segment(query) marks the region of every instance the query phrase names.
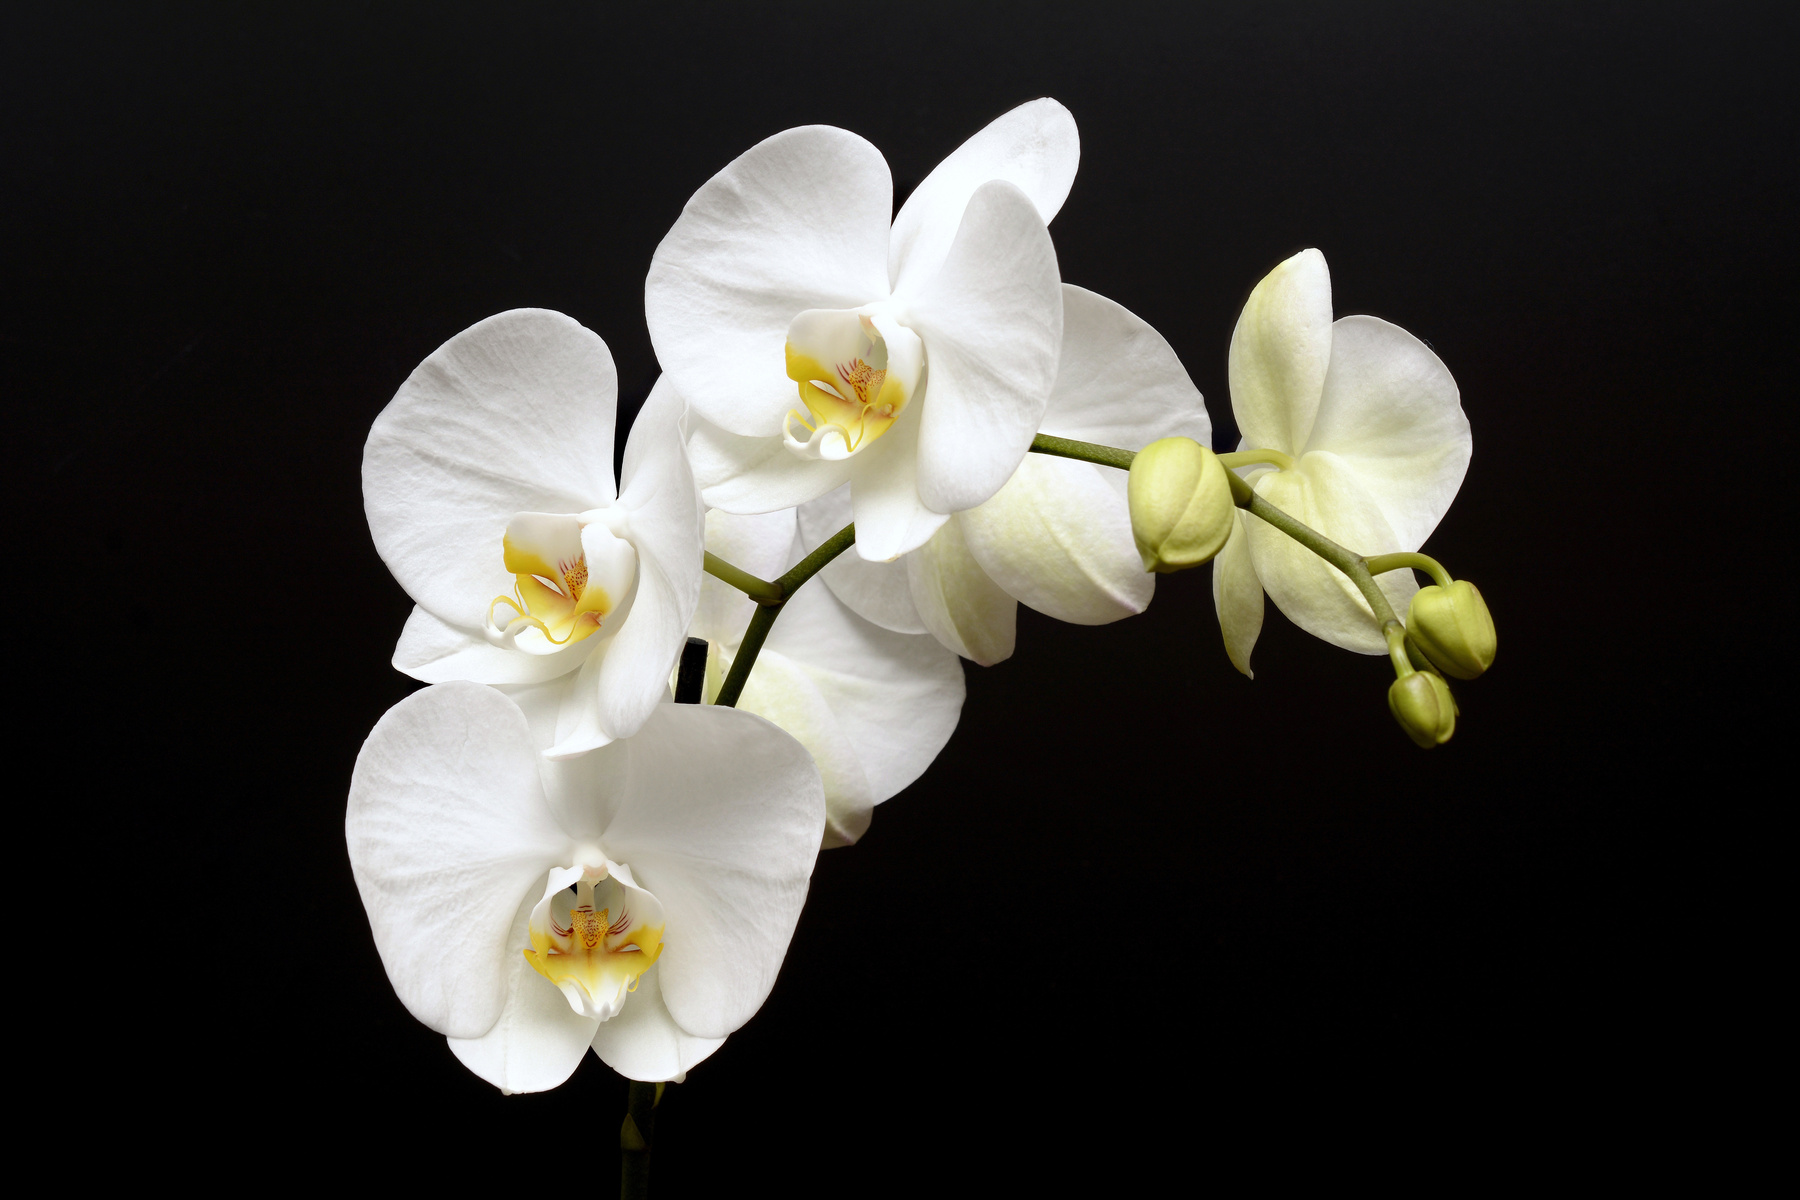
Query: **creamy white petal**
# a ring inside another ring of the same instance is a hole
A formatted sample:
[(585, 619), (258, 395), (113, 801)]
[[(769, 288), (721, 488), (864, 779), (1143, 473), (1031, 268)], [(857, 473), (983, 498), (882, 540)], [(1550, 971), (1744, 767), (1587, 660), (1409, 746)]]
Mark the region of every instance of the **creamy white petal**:
[(425, 359), (375, 421), (363, 452), (364, 505), (377, 550), (407, 594), (438, 619), (475, 634), (480, 631), (489, 601), (512, 590), (514, 579), (504, 570), (502, 540), (508, 520), (517, 512), (576, 512), (612, 501), (616, 374), (605, 342), (567, 316), (545, 310), (518, 309), (489, 318), (458, 334)]
[(1026, 457), (1007, 484), (989, 501), (957, 516), (968, 549), (988, 577), (1014, 598), (1056, 619), (1088, 625), (1109, 623), (1142, 611), (1152, 599), (1155, 577), (1145, 571), (1133, 539), (1128, 503), (1104, 476), (1124, 473), (1089, 463), (1034, 454)]
[(1310, 248), (1281, 263), (1253, 289), (1234, 329), (1228, 356), (1228, 376), (1234, 415), (1247, 445), (1297, 456), (1305, 450), (1331, 357), (1332, 311), (1329, 271), (1322, 253)]
[(345, 829), (353, 871), (382, 961), (400, 999), (419, 1021), (448, 1036), (470, 1038), (485, 1035), (502, 1013), (508, 989), (508, 934), (522, 900), (574, 846), (552, 816), (539, 782), (537, 760), (524, 715), (504, 695), (476, 683), (438, 684), (410, 696), (385, 713), (365, 742), (353, 772)]
[(699, 1038), (688, 1033), (675, 1022), (662, 998), (658, 966), (653, 966), (640, 979), (622, 1011), (612, 1019), (600, 1024), (591, 1040), (593, 1052), (612, 1069), (627, 1078), (642, 1081), (682, 1081), (686, 1072), (724, 1045), (724, 1038)]
[(551, 1090), (566, 1081), (580, 1063), (600, 1021), (576, 1014), (556, 987), (530, 967), (522, 952), (529, 944), (528, 919), (538, 897), (534, 892), (520, 905), (506, 943), (509, 954), (507, 1001), (500, 1017), (486, 1034), (474, 1039), (448, 1037), (450, 1051), (471, 1071), (508, 1094)]
[(996, 119), (953, 151), (913, 190), (894, 219), (889, 251), (889, 272), (896, 292), (925, 283), (941, 268), (974, 191), (990, 180), (1006, 180), (1021, 189), (1034, 205), (1045, 225), (1053, 220), (1067, 196), (1079, 166), (1079, 135), (1072, 115), (1056, 100), (1044, 98), (1023, 104)]
[(1056, 375), (1062, 328), (1062, 296), (1055, 252), (1042, 219), (1028, 197), (1010, 182), (996, 181), (981, 185), (970, 199), (961, 226), (942, 267), (910, 302), (910, 324), (924, 339), (928, 361), (918, 457), (918, 491), (927, 506), (940, 513), (958, 512), (983, 502), (1006, 483), (1039, 429)]
[(751, 437), (731, 433), (694, 414), (690, 418), (689, 455), (706, 504), (736, 513), (760, 513), (790, 508), (832, 491), (849, 479), (856, 465), (856, 459), (803, 458), (790, 451), (780, 437)]
[[(828, 587), (857, 614), (883, 628), (899, 633), (916, 634), (927, 632), (913, 604), (904, 563), (889, 561), (870, 561), (858, 553), (840, 554), (821, 574)], [(822, 543), (853, 520), (849, 490), (846, 486), (797, 509), (801, 544), (809, 551)]]
[(758, 716), (724, 708), (670, 704), (660, 706), (637, 734), (606, 753), (626, 752), (630, 763), (630, 792), (604, 833), (607, 854), (630, 867), (640, 885), (661, 900), (668, 922), (659, 968), (665, 1002), (679, 1026), (698, 1037), (722, 1038), (743, 1024), (765, 1000), (788, 946), (804, 899), (824, 824), (824, 791), (810, 756), (798, 742)]
[(923, 544), (948, 519), (945, 513), (930, 509), (921, 498), (918, 483), (920, 413), (918, 404), (908, 406), (884, 435), (856, 456), (851, 485), (851, 504), (856, 530), (855, 554), (874, 562), (887, 562)]
[(904, 559), (916, 608), (929, 632), (945, 647), (986, 667), (1012, 656), (1016, 637), (1017, 602), (984, 572), (969, 550), (958, 518), (953, 518), (924, 547)]
[(480, 636), (443, 622), (416, 605), (405, 623), (391, 663), (399, 671), (427, 683), (464, 680), (495, 685), (536, 683), (564, 675), (577, 669), (595, 647), (588, 638), (550, 654), (532, 654), (493, 645)]
[[(1244, 521), (1256, 573), (1266, 593), (1289, 619), (1311, 634), (1345, 649), (1368, 654), (1385, 654), (1387, 647), (1373, 613), (1350, 580), (1281, 532), (1252, 516)], [(1366, 556), (1400, 550), (1398, 540), (1373, 499), (1363, 490), (1354, 471), (1330, 453), (1313, 452), (1304, 456), (1293, 471), (1270, 471), (1256, 478), (1255, 490), (1268, 501), (1339, 544)], [(1392, 571), (1376, 580), (1402, 619), (1418, 586), (1411, 571)]]
[(787, 326), (798, 313), (812, 308), (850, 308), (887, 297), (887, 252), (893, 189), (885, 160), (867, 140), (829, 126), (808, 126), (777, 133), (738, 157), (697, 191), (655, 253), (645, 285), (646, 320), (659, 363), (695, 411), (733, 434), (779, 438), (783, 415), (797, 404), (797, 390), (784, 371)]
[(1418, 549), (1447, 510), (1464, 479), (1471, 453), (1471, 432), (1454, 379), (1442, 361), (1418, 339), (1397, 326), (1370, 316), (1349, 316), (1334, 323), (1330, 365), (1307, 449), (1329, 451), (1343, 460), (1381, 509), (1403, 550)]
[(1163, 437), (1184, 436), (1211, 447), (1211, 425), (1201, 396), (1171, 346), (1156, 329), (1114, 301), (1067, 283), (1062, 285), (1063, 325), (1059, 370), (1041, 426), (1045, 433), (1135, 450)]
[(1263, 591), (1251, 557), (1244, 512), (1234, 510), (1233, 529), (1225, 546), (1212, 562), (1212, 588), (1216, 611), (1227, 655), (1232, 663), (1240, 672), (1253, 679), (1251, 656), (1262, 625), (1264, 612)]

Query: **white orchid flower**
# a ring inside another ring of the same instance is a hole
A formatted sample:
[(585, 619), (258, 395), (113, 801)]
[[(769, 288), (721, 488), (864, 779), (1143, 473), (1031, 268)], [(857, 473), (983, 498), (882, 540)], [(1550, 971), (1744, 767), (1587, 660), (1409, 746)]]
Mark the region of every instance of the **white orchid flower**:
[[(924, 546), (892, 564), (840, 558), (822, 572), (830, 587), (861, 616), (897, 633), (932, 633), (943, 645), (985, 666), (1013, 653), (1018, 603), (1072, 624), (1104, 624), (1143, 611), (1152, 597), (1156, 576), (1145, 572), (1132, 536), (1125, 471), (1069, 459), (1029, 453), (994, 497), (946, 522)], [(1134, 450), (1165, 436), (1186, 436), (1210, 445), (1211, 427), (1202, 399), (1171, 347), (1153, 327), (1111, 300), (1066, 283), (1060, 367), (1042, 424), (1045, 433)], [(820, 542), (850, 518), (850, 496), (842, 490), (800, 508), (800, 526), (808, 544)]]
[(656, 251), (646, 285), (646, 317), (658, 359), (695, 414), (690, 449), (707, 504), (742, 514), (787, 509), (849, 484), (861, 557), (885, 562), (924, 543), (950, 516), (989, 499), (1014, 472), (1038, 429), (1054, 379), (1063, 320), (1057, 261), (1046, 226), (1068, 194), (1079, 159), (1079, 138), (1067, 109), (1045, 98), (1008, 112), (967, 141), (932, 172), (893, 216), (890, 170), (878, 150), (854, 133), (822, 125), (791, 129), (765, 140), (731, 163), (699, 189)]
[[(1263, 450), (1277, 465), (1243, 469), (1258, 495), (1340, 544), (1364, 556), (1419, 549), (1456, 497), (1471, 455), (1471, 430), (1450, 372), (1432, 351), (1405, 330), (1370, 315), (1332, 319), (1330, 277), (1323, 254), (1311, 248), (1283, 262), (1253, 289), (1233, 333), (1228, 364), (1233, 409), (1242, 435), (1240, 450)], [(1387, 644), (1372, 610), (1348, 578), (1265, 522), (1237, 511), (1232, 535), (1214, 563), (1215, 602), (1228, 654), (1245, 675), (1262, 621), (1264, 591), (1295, 624), (1335, 646), (1368, 654), (1387, 653)], [(1393, 571), (1376, 579), (1398, 613), (1405, 613), (1417, 586), (1411, 571)]]
[[(868, 828), (874, 808), (916, 780), (941, 751), (959, 720), (966, 689), (958, 657), (927, 636), (892, 632), (857, 617), (817, 578), (804, 585), (786, 602), (755, 662), (736, 707), (766, 717), (798, 739), (813, 756), (823, 778), (827, 810), (825, 848), (854, 843)], [(706, 513), (708, 549), (753, 574), (773, 580), (795, 565), (809, 549), (798, 537), (793, 509), (760, 515), (735, 515), (716, 510)], [(755, 606), (743, 593), (709, 576), (704, 582), (691, 633), (709, 641), (706, 698), (710, 702), (733, 663)]]
[(418, 1020), (449, 1038), (452, 1051), (475, 1073), (508, 1092), (540, 1091), (563, 1083), (589, 1047), (613, 1069), (636, 1080), (678, 1080), (756, 1012), (769, 993), (796, 926), (820, 840), (825, 805), (818, 774), (803, 746), (761, 718), (731, 709), (659, 704), (634, 736), (573, 761), (546, 761), (538, 751), (554, 733), (556, 707), (531, 688), (514, 698), (475, 683), (447, 683), (416, 692), (382, 716), (360, 753), (351, 784), (346, 833), (353, 870), (382, 961), (401, 1001)]
[(698, 596), (703, 550), (703, 515), (682, 444), (681, 400), (659, 382), (636, 420), (623, 455), (623, 488), (615, 493), (612, 470), (617, 386), (612, 356), (600, 337), (558, 312), (524, 309), (498, 314), (453, 337), (424, 361), (373, 424), (364, 452), (363, 479), (367, 518), (378, 552), (416, 604), (395, 650), (395, 668), (428, 683), (461, 679), (490, 684), (525, 684), (571, 675), (551, 756), (580, 754), (635, 732), (665, 695)]

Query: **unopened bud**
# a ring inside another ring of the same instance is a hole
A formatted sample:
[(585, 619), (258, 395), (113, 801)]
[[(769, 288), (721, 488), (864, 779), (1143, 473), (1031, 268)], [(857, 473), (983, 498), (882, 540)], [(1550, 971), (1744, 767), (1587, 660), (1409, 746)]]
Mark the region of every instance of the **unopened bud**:
[(1420, 589), (1412, 599), (1408, 620), (1408, 631), (1420, 650), (1444, 674), (1461, 679), (1475, 679), (1491, 666), (1496, 653), (1496, 630), (1490, 613), (1478, 590), (1466, 580), (1457, 580), (1446, 586), (1431, 585)]
[(1167, 573), (1202, 565), (1223, 549), (1233, 527), (1233, 504), (1226, 470), (1211, 451), (1188, 437), (1169, 437), (1152, 443), (1137, 454), (1129, 472), (1128, 499), (1135, 542), (1147, 572)]
[(1388, 691), (1388, 704), (1397, 721), (1418, 746), (1429, 748), (1449, 740), (1455, 730), (1456, 706), (1447, 685), (1441, 677), (1428, 672), (1416, 671), (1395, 680)]

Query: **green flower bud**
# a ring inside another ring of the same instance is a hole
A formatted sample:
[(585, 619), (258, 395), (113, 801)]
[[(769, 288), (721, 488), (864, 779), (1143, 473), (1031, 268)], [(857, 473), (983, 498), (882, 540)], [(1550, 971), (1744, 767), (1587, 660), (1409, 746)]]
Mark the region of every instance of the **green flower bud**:
[(1388, 704), (1397, 721), (1417, 745), (1428, 748), (1449, 740), (1454, 731), (1457, 709), (1446, 682), (1437, 675), (1427, 672), (1412, 672), (1394, 681), (1388, 691)]
[(1129, 472), (1128, 495), (1134, 539), (1147, 572), (1168, 573), (1198, 566), (1210, 560), (1222, 549), (1232, 530), (1234, 506), (1224, 467), (1210, 450), (1188, 437), (1169, 437), (1152, 443), (1137, 454)]
[(1496, 653), (1496, 630), (1490, 613), (1478, 590), (1466, 580), (1457, 580), (1446, 586), (1431, 585), (1420, 589), (1412, 600), (1408, 618), (1408, 631), (1420, 651), (1444, 674), (1461, 679), (1475, 679), (1491, 666)]

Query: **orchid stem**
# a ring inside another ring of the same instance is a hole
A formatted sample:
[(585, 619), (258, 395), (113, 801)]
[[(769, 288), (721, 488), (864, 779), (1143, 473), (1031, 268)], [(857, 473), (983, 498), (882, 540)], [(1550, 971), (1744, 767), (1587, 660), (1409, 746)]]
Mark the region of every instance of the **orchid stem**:
[(710, 551), (705, 551), (703, 565), (705, 572), (741, 591), (760, 604), (778, 604), (785, 598), (777, 584), (764, 580), (745, 571)]
[(656, 1106), (666, 1085), (662, 1083), (631, 1081), (628, 1099), (628, 1110), (621, 1127), (621, 1200), (647, 1200), (649, 1189), (649, 1175)]
[(1398, 552), (1368, 557), (1367, 564), (1372, 575), (1378, 575), (1401, 568), (1412, 568), (1426, 572), (1438, 586), (1448, 587), (1453, 581), (1449, 573), (1438, 561), (1424, 554), (1415, 552)]
[(1128, 471), (1136, 456), (1135, 452), (1083, 441), (1062, 438), (1040, 433), (1035, 436), (1029, 450), (1033, 452), (1084, 461)]
[[(769, 632), (786, 601), (796, 590), (855, 542), (855, 528), (853, 522), (828, 539), (777, 580), (767, 585), (775, 590), (778, 598), (772, 601), (761, 601), (746, 630), (730, 669), (713, 704), (729, 707), (736, 705)], [(712, 571), (712, 557), (709, 553), (707, 570)]]

